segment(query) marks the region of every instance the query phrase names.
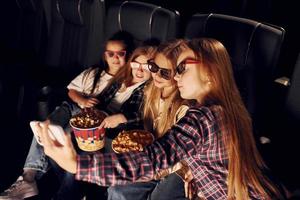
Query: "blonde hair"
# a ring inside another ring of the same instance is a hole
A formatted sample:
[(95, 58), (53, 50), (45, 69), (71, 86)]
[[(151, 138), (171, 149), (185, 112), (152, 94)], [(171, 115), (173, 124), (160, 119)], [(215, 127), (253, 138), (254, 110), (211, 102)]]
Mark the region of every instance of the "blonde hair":
[(226, 134), (222, 135), (226, 143), (229, 162), (228, 171), (228, 199), (232, 199), (243, 200), (249, 198), (249, 187), (266, 198), (270, 198), (270, 193), (279, 195), (278, 191), (266, 176), (263, 175), (262, 169), (266, 168), (266, 167), (257, 149), (253, 135), (252, 128), (252, 122), (249, 114), (242, 100), (234, 79), (230, 58), (226, 49), (220, 42), (214, 39), (204, 38), (200, 39), (195, 39), (187, 43), (189, 48), (193, 51), (196, 57), (201, 63), (201, 71), (207, 72), (210, 82), (210, 90), (207, 95), (203, 98), (201, 103), (205, 104), (209, 102), (213, 102), (218, 105), (222, 105), (224, 122), (222, 125)]
[[(145, 89), (144, 108), (144, 113), (143, 111), (144, 119), (144, 125), (145, 129), (149, 131), (154, 133), (157, 138), (161, 137), (173, 124), (175, 115), (179, 107), (183, 104), (184, 100), (180, 96), (177, 86), (174, 81), (174, 89), (170, 96), (165, 99), (164, 106), (162, 112), (158, 111), (158, 106), (160, 102), (162, 90), (156, 87), (152, 81)], [(182, 49), (181, 47), (184, 40), (173, 40), (161, 44), (158, 48), (156, 55), (160, 54), (164, 56), (172, 66), (173, 75), (175, 72), (176, 60)], [(153, 124), (157, 121), (157, 125), (153, 131)], [(156, 120), (159, 116), (159, 120)], [(161, 113), (161, 116), (158, 115)]]

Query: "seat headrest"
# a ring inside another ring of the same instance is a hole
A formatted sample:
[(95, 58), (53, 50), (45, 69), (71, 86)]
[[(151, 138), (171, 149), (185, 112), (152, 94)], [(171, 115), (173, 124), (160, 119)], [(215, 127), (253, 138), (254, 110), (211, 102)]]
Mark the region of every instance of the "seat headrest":
[(62, 16), (63, 16), (64, 20), (69, 22), (73, 24), (79, 25), (83, 25), (84, 21), (82, 16), (84, 9), (84, 0), (58, 0), (57, 5), (58, 6)]
[(130, 1), (126, 1), (121, 4), (116, 4), (111, 6), (108, 11), (106, 22), (106, 38), (109, 38), (111, 35), (120, 30), (129, 32), (138, 40), (142, 41), (151, 38), (156, 38), (163, 41), (169, 38), (173, 38), (177, 36), (178, 30), (179, 15), (177, 13), (152, 4), (142, 2)]
[(27, 12), (36, 12), (37, 10), (37, 6), (35, 2), (31, 0), (16, 0), (18, 6), (22, 11)]
[[(185, 36), (187, 38), (202, 37), (211, 37), (217, 39), (222, 42), (227, 49), (231, 57), (236, 70), (245, 66), (254, 64), (253, 61), (259, 60), (259, 65), (267, 66), (265, 69), (271, 66), (274, 67), (274, 63), (276, 63), (279, 51), (283, 38), (284, 31), (283, 29), (264, 24), (253, 20), (231, 16), (218, 14), (195, 14), (191, 19), (186, 27)], [(257, 59), (257, 57), (261, 57), (261, 59)]]

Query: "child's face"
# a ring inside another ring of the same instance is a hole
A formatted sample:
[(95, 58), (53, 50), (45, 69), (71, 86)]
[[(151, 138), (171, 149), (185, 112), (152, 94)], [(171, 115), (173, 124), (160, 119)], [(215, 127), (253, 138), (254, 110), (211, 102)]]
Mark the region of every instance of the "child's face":
[(126, 54), (125, 47), (123, 43), (118, 41), (109, 41), (106, 46), (105, 55), (105, 59), (107, 63), (109, 68), (120, 68), (124, 66), (126, 62), (125, 57), (126, 59)]
[(148, 71), (148, 66), (147, 62), (149, 58), (143, 55), (141, 55), (136, 58), (130, 63), (132, 70), (133, 82), (136, 82), (134, 83), (145, 81), (150, 79), (151, 75), (149, 69)]
[[(153, 64), (157, 69), (155, 70), (157, 72), (151, 72), (152, 77), (153, 79), (154, 85), (160, 89), (162, 89), (166, 87), (170, 87), (174, 85), (174, 78), (173, 80), (174, 71), (172, 67), (172, 65), (164, 55), (159, 53), (155, 57)], [(162, 74), (162, 70), (166, 71), (170, 71), (170, 73), (164, 73), (166, 74), (170, 74), (170, 78), (165, 78), (160, 74)], [(157, 68), (158, 66), (159, 68)], [(158, 69), (158, 72), (157, 70)]]
[[(202, 64), (198, 61), (196, 61), (194, 53), (192, 50), (188, 49), (189, 50), (184, 51), (179, 57), (177, 61), (177, 70), (175, 71), (180, 71), (180, 74), (177, 72), (175, 77), (173, 78), (177, 81), (177, 85), (180, 92), (181, 97), (184, 99), (196, 99), (200, 103), (204, 95), (208, 92), (210, 87), (209, 86), (206, 73), (202, 70), (201, 72), (201, 66)], [(179, 70), (178, 70), (178, 65), (180, 65), (185, 66)]]

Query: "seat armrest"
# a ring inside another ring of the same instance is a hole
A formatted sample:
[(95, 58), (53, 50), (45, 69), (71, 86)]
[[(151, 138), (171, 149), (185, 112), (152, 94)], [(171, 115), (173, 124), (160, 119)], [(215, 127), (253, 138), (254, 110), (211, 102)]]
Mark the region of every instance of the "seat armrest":
[(289, 86), (290, 84), (290, 79), (287, 77), (283, 76), (283, 77), (278, 78), (274, 80), (274, 82), (285, 86)]

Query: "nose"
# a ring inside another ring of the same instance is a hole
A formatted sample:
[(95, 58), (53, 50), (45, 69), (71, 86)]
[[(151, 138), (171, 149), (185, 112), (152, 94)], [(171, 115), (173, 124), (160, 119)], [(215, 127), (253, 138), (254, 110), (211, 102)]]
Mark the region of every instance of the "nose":
[(180, 76), (177, 72), (174, 77), (174, 80), (178, 82), (180, 78)]
[(138, 68), (138, 72), (139, 71), (143, 72), (143, 69), (141, 64)]
[(119, 57), (117, 53), (114, 53), (113, 58), (114, 58), (118, 59)]

